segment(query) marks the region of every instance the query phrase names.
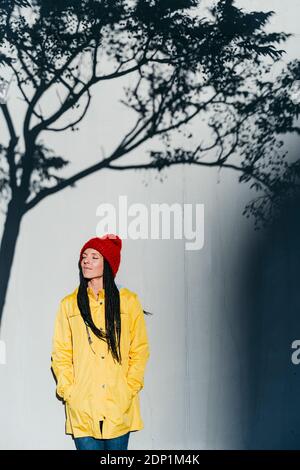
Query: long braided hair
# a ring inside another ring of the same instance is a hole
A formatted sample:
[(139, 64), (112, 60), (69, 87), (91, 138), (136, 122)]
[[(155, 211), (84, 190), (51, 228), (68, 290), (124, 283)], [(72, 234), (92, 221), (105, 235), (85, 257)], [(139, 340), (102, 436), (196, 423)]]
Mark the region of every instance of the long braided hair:
[(105, 332), (102, 328), (98, 329), (93, 320), (91, 314), (88, 293), (87, 291), (89, 279), (86, 279), (83, 275), (80, 263), (78, 263), (80, 280), (77, 296), (77, 304), (87, 328), (87, 332), (89, 327), (96, 336), (101, 340), (107, 342), (108, 348), (111, 352), (114, 360), (118, 361), (121, 365), (122, 358), (120, 348), (121, 328), (120, 305), (120, 295), (118, 287), (116, 286), (112, 270), (110, 265), (104, 257), (103, 259), (104, 264), (103, 275), (103, 285), (105, 292)]

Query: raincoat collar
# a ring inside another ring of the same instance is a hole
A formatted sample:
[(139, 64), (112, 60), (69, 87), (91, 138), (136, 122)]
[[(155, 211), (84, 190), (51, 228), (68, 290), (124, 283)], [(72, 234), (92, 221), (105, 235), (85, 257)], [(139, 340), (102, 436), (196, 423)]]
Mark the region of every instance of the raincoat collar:
[(105, 297), (105, 290), (104, 288), (99, 291), (98, 294), (98, 299), (97, 298), (92, 288), (91, 287), (87, 287), (87, 291), (89, 296), (90, 297), (95, 300), (98, 301), (96, 300), (101, 300), (100, 299)]
[[(92, 288), (88, 287), (87, 288), (87, 292), (90, 299), (97, 302), (97, 299)], [(98, 292), (98, 301), (105, 298), (105, 290), (104, 288)], [(117, 282), (116, 284), (120, 292), (120, 294), (122, 293), (121, 290), (125, 287)], [(77, 286), (74, 291), (74, 294), (77, 295), (79, 287)]]

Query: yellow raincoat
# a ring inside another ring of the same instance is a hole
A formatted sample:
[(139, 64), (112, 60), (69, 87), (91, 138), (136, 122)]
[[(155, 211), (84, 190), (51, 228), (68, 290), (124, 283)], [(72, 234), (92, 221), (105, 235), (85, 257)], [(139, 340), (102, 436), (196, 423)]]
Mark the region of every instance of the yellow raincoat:
[[(56, 315), (52, 347), (51, 366), (57, 380), (56, 393), (64, 399), (66, 407), (66, 423), (65, 432), (76, 437), (90, 436), (101, 439), (115, 438), (128, 432), (141, 430), (145, 427), (140, 412), (139, 391), (144, 387), (144, 377), (145, 367), (150, 354), (145, 320), (143, 310), (137, 294), (124, 287), (119, 288), (120, 295), (121, 333), (120, 345), (122, 361), (122, 365), (113, 360), (112, 354), (108, 351), (107, 342), (101, 340), (89, 329), (92, 345), (89, 344), (86, 327), (77, 304), (78, 286), (73, 292), (62, 299)], [(98, 301), (91, 287), (87, 287), (91, 312), (95, 325), (105, 331), (105, 289), (100, 290)]]

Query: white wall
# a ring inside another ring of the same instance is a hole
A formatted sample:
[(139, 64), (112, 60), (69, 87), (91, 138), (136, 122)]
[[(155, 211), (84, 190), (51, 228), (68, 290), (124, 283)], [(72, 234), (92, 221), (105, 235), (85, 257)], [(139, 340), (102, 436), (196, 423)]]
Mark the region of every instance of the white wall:
[[(247, 187), (238, 184), (237, 175), (226, 170), (204, 169), (189, 167), (175, 167), (166, 171), (167, 179), (162, 183), (155, 178), (156, 172), (135, 171), (121, 172), (103, 171), (84, 179), (73, 188), (69, 188), (43, 201), (23, 219), (12, 271), (0, 339), (6, 343), (6, 365), (0, 365), (0, 421), (2, 425), (0, 449), (74, 449), (72, 437), (64, 434), (65, 419), (64, 408), (55, 396), (55, 384), (50, 369), (51, 344), (55, 315), (60, 299), (75, 288), (78, 282), (77, 263), (80, 248), (87, 239), (95, 235), (97, 222), (96, 209), (101, 202), (110, 202), (117, 207), (119, 195), (127, 195), (129, 204), (139, 202), (150, 208), (150, 203), (203, 203), (205, 207), (205, 241), (203, 249), (198, 251), (185, 251), (185, 240), (124, 240), (121, 265), (116, 281), (139, 293), (145, 309), (155, 314), (146, 318), (149, 335), (151, 354), (145, 376), (145, 387), (141, 394), (141, 410), (145, 425), (144, 430), (130, 435), (129, 449), (193, 449), (242, 448), (247, 446), (249, 410), (245, 404), (249, 384), (245, 368), (243, 323), (239, 285), (245, 268), (243, 262), (249, 245), (258, 242), (262, 234), (253, 233), (253, 221), (242, 217), (242, 209), (251, 196)], [(43, 135), (43, 140), (72, 162), (72, 167), (65, 172), (69, 175), (95, 161), (102, 155), (101, 146), (108, 155), (128, 126), (128, 116), (115, 97), (120, 96), (120, 82), (94, 92), (88, 115), (77, 133)], [(290, 12), (278, 1), (239, 1), (240, 5), (254, 9), (273, 9), (279, 13), (273, 21), (274, 28), (299, 33), (299, 26), (294, 22), (300, 7), (295, 1), (289, 0)], [(288, 42), (291, 57), (299, 44), (299, 35)], [(22, 110), (20, 102), (11, 97), (9, 103), (15, 113)], [(145, 158), (143, 147), (133, 155), (132, 159)]]

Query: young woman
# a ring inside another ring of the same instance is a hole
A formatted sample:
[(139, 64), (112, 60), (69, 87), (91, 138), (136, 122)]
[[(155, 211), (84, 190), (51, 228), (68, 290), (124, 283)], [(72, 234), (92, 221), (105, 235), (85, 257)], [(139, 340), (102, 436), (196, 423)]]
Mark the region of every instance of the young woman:
[(57, 393), (66, 403), (66, 434), (73, 434), (76, 450), (93, 450), (97, 449), (112, 450), (127, 449), (130, 432), (141, 430), (145, 427), (140, 412), (139, 393), (144, 385), (144, 372), (150, 354), (144, 312), (137, 294), (125, 287), (117, 286), (114, 279), (120, 265), (122, 241), (117, 235), (107, 234), (100, 238), (96, 237), (87, 241), (81, 249), (78, 263), (80, 279), (80, 284), (73, 292), (62, 299), (56, 315), (51, 360), (51, 366), (57, 380)]

